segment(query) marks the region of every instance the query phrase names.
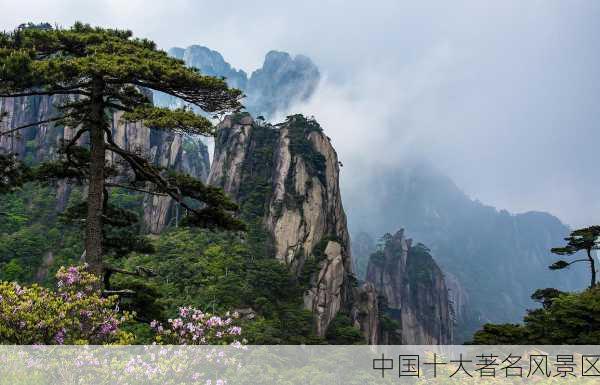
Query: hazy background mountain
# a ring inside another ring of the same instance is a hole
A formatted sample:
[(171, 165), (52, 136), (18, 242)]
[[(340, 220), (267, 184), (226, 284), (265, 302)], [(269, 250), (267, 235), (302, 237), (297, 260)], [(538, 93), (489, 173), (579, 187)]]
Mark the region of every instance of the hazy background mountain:
[(569, 233), (569, 228), (553, 215), (534, 211), (518, 214), (513, 214), (471, 199), (449, 178), (427, 163), (407, 163), (391, 167), (375, 168), (358, 183), (363, 188), (343, 190), (352, 240), (353, 254), (359, 277), (364, 278), (367, 257), (374, 251), (381, 235), (405, 228), (408, 237), (427, 245), (445, 274), (456, 317), (455, 342), (469, 340), (475, 330), (485, 322), (520, 322), (526, 309), (538, 306), (529, 298), (537, 288), (554, 287), (563, 290), (577, 290), (585, 288), (589, 272), (582, 265), (561, 272), (551, 271), (546, 267), (557, 257), (550, 254), (550, 248), (560, 245), (563, 237)]
[[(246, 96), (243, 103), (247, 111), (256, 116), (263, 116), (270, 120), (276, 112), (288, 110), (294, 104), (305, 102), (314, 92), (320, 80), (320, 74), (318, 69), (308, 57), (302, 55), (292, 56), (289, 53), (271, 50), (266, 54), (262, 67), (257, 69), (249, 76), (242, 70), (235, 69), (226, 61), (220, 53), (200, 45), (192, 45), (185, 49), (176, 47), (169, 49), (168, 54), (183, 60), (188, 66), (198, 68), (204, 75), (225, 77), (229, 85), (244, 91)], [(154, 100), (157, 104), (167, 106), (175, 106), (179, 103), (173, 96), (158, 93)]]

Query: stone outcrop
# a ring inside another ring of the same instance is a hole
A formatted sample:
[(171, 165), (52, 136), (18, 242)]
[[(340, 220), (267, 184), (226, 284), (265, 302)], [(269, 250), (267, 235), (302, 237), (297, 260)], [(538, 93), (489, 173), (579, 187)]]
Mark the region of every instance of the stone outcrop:
[[(120, 121), (120, 113), (116, 113), (112, 122), (112, 131), (115, 142), (126, 149), (144, 155), (155, 164), (184, 172), (205, 181), (208, 175), (209, 165), (208, 152), (206, 146), (198, 140), (184, 138), (180, 135), (152, 129), (138, 123), (124, 123)], [(70, 128), (51, 124), (42, 124), (21, 130), (18, 134), (0, 136), (0, 151), (16, 153), (21, 158), (33, 163), (55, 158), (61, 140), (71, 138), (74, 130)], [(55, 97), (25, 97), (0, 99), (0, 113), (7, 113), (2, 122), (2, 130), (5, 130), (49, 118), (55, 114), (55, 105), (61, 101)], [(156, 233), (161, 231), (172, 218), (175, 205), (169, 197), (145, 197), (144, 208), (144, 225), (148, 231)], [(60, 212), (66, 206), (71, 187), (64, 183), (60, 183), (57, 190), (57, 208)], [(108, 154), (108, 161), (117, 161)], [(85, 136), (80, 139), (81, 144), (86, 141)]]
[(376, 345), (382, 342), (382, 334), (380, 315), (379, 295), (374, 285), (370, 282), (366, 282), (361, 286), (353, 289), (353, 303), (351, 316), (355, 326), (361, 330), (366, 342), (372, 345)]
[(452, 342), (453, 328), (452, 311), (448, 295), (448, 290), (441, 270), (434, 261), (426, 247), (420, 244), (413, 246), (412, 241), (404, 237), (404, 231), (400, 230), (394, 235), (386, 234), (384, 238), (385, 246), (371, 255), (367, 269), (366, 281), (374, 286), (380, 295), (385, 297), (385, 315), (399, 323), (400, 340), (402, 344), (448, 344)]
[(351, 304), (353, 276), (346, 219), (342, 204), (339, 187), (339, 167), (336, 152), (316, 121), (297, 115), (289, 117), (284, 123), (273, 126), (259, 123), (253, 120), (249, 114), (239, 114), (227, 117), (218, 127), (214, 158), (209, 178), (209, 183), (223, 188), (241, 207), (246, 220), (258, 219), (266, 231), (270, 240), (272, 255), (286, 265), (298, 276), (308, 276), (304, 299), (305, 307), (314, 313), (317, 334), (324, 335), (330, 322), (340, 310), (348, 310)]

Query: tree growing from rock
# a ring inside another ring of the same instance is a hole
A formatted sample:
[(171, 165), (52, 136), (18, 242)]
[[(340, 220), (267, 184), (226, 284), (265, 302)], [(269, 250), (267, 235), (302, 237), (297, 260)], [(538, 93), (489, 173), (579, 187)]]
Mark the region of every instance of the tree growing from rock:
[[(77, 23), (69, 29), (40, 28), (26, 24), (11, 32), (0, 33), (0, 97), (8, 98), (38, 96), (53, 96), (57, 113), (42, 120), (0, 131), (0, 135), (15, 135), (22, 129), (50, 123), (73, 128), (74, 135), (62, 143), (59, 150), (60, 160), (45, 163), (32, 170), (18, 164), (14, 158), (4, 156), (1, 160), (0, 188), (6, 191), (13, 185), (29, 180), (71, 179), (82, 183), (87, 189), (87, 200), (74, 210), (85, 216), (85, 258), (92, 272), (100, 276), (107, 271), (103, 258), (107, 246), (106, 225), (127, 225), (131, 219), (127, 214), (110, 204), (108, 189), (116, 187), (173, 197), (186, 211), (188, 224), (206, 227), (218, 227), (235, 230), (243, 229), (243, 224), (230, 214), (238, 208), (221, 190), (204, 184), (189, 176), (162, 169), (152, 164), (141, 154), (126, 150), (114, 141), (110, 122), (118, 111), (123, 122), (143, 122), (146, 126), (182, 134), (214, 135), (214, 128), (209, 120), (185, 108), (173, 110), (153, 106), (149, 90), (156, 90), (176, 97), (207, 112), (224, 113), (240, 109), (241, 92), (227, 87), (224, 80), (202, 75), (196, 70), (185, 67), (183, 61), (169, 57), (151, 41), (132, 37), (131, 31), (97, 28)], [(108, 152), (114, 154), (119, 164), (106, 162)]]
[(587, 258), (578, 259), (570, 261), (560, 260), (553, 263), (549, 268), (553, 270), (558, 270), (566, 268), (576, 263), (583, 262), (588, 262), (591, 274), (591, 279), (590, 288), (597, 286), (595, 261), (591, 251), (600, 249), (600, 226), (593, 226), (585, 228), (579, 229), (572, 232), (569, 237), (564, 239), (568, 243), (564, 246), (551, 249), (552, 253), (560, 255), (572, 255), (580, 251), (585, 251)]

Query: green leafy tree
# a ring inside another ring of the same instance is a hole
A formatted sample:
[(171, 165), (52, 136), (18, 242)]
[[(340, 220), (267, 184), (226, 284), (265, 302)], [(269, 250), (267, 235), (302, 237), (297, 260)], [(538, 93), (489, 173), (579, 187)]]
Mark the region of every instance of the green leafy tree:
[(560, 260), (553, 263), (549, 268), (553, 270), (557, 270), (566, 268), (578, 262), (588, 262), (589, 264), (591, 275), (590, 289), (596, 286), (596, 272), (595, 261), (591, 251), (600, 249), (600, 226), (593, 226), (585, 228), (576, 230), (571, 233), (569, 237), (565, 238), (567, 242), (566, 246), (551, 249), (552, 253), (560, 255), (572, 255), (580, 251), (585, 251), (587, 255), (587, 258), (574, 260), (569, 262), (568, 261)]
[(600, 287), (595, 287), (580, 293), (562, 293), (554, 289), (545, 289), (536, 291), (532, 297), (543, 304), (542, 308), (530, 310), (524, 318), (523, 324), (485, 324), (481, 330), (476, 332), (473, 338), (473, 343), (482, 345), (503, 344), (541, 344), (545, 345), (576, 344), (596, 345), (600, 343)]
[[(106, 228), (102, 225), (110, 219), (119, 220), (124, 214), (108, 204), (108, 189), (126, 177), (126, 182), (119, 182), (117, 187), (171, 196), (186, 210), (188, 223), (208, 227), (220, 227), (230, 229), (243, 229), (243, 224), (230, 215), (238, 207), (219, 189), (205, 185), (191, 177), (164, 170), (152, 164), (141, 155), (127, 150), (118, 145), (113, 138), (110, 123), (114, 115), (126, 122), (142, 122), (149, 127), (185, 134), (214, 135), (214, 128), (210, 121), (187, 108), (172, 110), (153, 106), (148, 90), (156, 90), (176, 97), (207, 112), (223, 113), (240, 109), (241, 91), (228, 88), (224, 80), (202, 75), (196, 70), (185, 67), (183, 61), (169, 57), (151, 41), (132, 37), (131, 31), (96, 28), (79, 23), (68, 29), (54, 29), (47, 26), (24, 25), (12, 32), (0, 33), (0, 97), (53, 96), (56, 103), (56, 115), (5, 130), (0, 135), (15, 135), (22, 129), (48, 123), (74, 128), (74, 135), (63, 143), (60, 149), (61, 159), (38, 166), (31, 176), (40, 179), (73, 179), (85, 184), (88, 192), (86, 201), (79, 209), (85, 211), (85, 257), (92, 272), (101, 276), (106, 268), (103, 260)], [(0, 189), (9, 190), (9, 186), (22, 181), (23, 172), (14, 163), (14, 159), (3, 157), (0, 161)], [(120, 168), (106, 162), (108, 152), (116, 156), (122, 164)]]

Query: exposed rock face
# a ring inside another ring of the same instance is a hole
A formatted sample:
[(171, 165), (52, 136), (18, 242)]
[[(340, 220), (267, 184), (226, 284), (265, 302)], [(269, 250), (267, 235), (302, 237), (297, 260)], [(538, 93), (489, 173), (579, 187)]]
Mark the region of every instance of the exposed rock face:
[[(155, 164), (185, 172), (205, 181), (208, 175), (209, 163), (207, 147), (198, 140), (184, 139), (178, 135), (148, 128), (139, 123), (124, 124), (120, 120), (120, 113), (116, 113), (112, 123), (112, 130), (115, 142), (126, 149), (144, 155)], [(0, 137), (0, 151), (17, 153), (21, 158), (33, 163), (55, 158), (61, 140), (71, 138), (75, 131), (70, 128), (49, 124), (43, 124), (22, 130), (16, 135)], [(56, 114), (54, 105), (60, 101), (54, 97), (0, 98), (0, 111), (8, 114), (2, 122), (3, 130), (46, 119)], [(146, 197), (144, 209), (144, 223), (148, 231), (157, 233), (163, 229), (172, 217), (174, 204), (170, 198), (160, 197)], [(63, 210), (67, 202), (71, 187), (64, 183), (60, 183), (57, 192), (57, 210)], [(115, 159), (109, 154), (108, 159), (115, 162)], [(85, 142), (86, 138), (82, 136), (81, 143)]]
[(381, 344), (382, 334), (380, 316), (379, 295), (374, 285), (370, 282), (366, 282), (360, 287), (354, 289), (353, 294), (352, 318), (355, 322), (355, 326), (361, 330), (367, 343), (373, 345)]
[[(49, 158), (54, 154), (59, 144), (57, 138), (69, 138), (69, 134), (67, 129), (49, 124), (42, 124), (38, 126), (26, 128), (13, 135), (6, 135), (0, 136), (0, 151), (16, 153), (22, 158), (34, 162)], [(46, 97), (22, 97), (18, 98), (0, 98), (0, 113), (8, 114), (3, 118), (0, 126), (3, 131), (33, 122), (40, 121), (48, 118), (54, 110), (53, 103), (53, 99)]]
[(453, 326), (451, 306), (448, 297), (448, 290), (441, 271), (423, 245), (413, 246), (411, 240), (405, 238), (404, 231), (400, 230), (394, 235), (387, 234), (384, 238), (385, 244), (384, 248), (371, 255), (367, 270), (366, 281), (372, 284), (380, 294), (386, 297), (387, 316), (400, 322), (401, 344), (448, 344), (452, 342), (452, 332)]
[(298, 276), (309, 274), (304, 300), (305, 306), (313, 311), (318, 335), (324, 335), (330, 322), (341, 309), (349, 309), (351, 298), (352, 269), (346, 218), (342, 205), (339, 187), (339, 166), (335, 151), (317, 123), (300, 115), (291, 116), (286, 122), (275, 126), (258, 124), (247, 113), (227, 117), (219, 126), (209, 183), (221, 187), (235, 200), (239, 202), (247, 219), (258, 218), (271, 239), (273, 256), (283, 262)]
[[(264, 116), (269, 119), (278, 111), (287, 111), (294, 102), (303, 101), (309, 98), (316, 88), (320, 79), (320, 74), (318, 69), (308, 57), (301, 55), (293, 57), (286, 52), (272, 51), (267, 53), (262, 67), (256, 70), (248, 77), (244, 71), (235, 69), (225, 61), (222, 55), (218, 52), (199, 45), (192, 45), (185, 49), (176, 47), (169, 50), (169, 55), (184, 60), (188, 66), (198, 68), (203, 74), (212, 76), (225, 77), (229, 86), (242, 90), (247, 96), (243, 103), (248, 111), (254, 116)], [(168, 106), (176, 106), (181, 103), (174, 98), (160, 93), (155, 96), (157, 104)]]

